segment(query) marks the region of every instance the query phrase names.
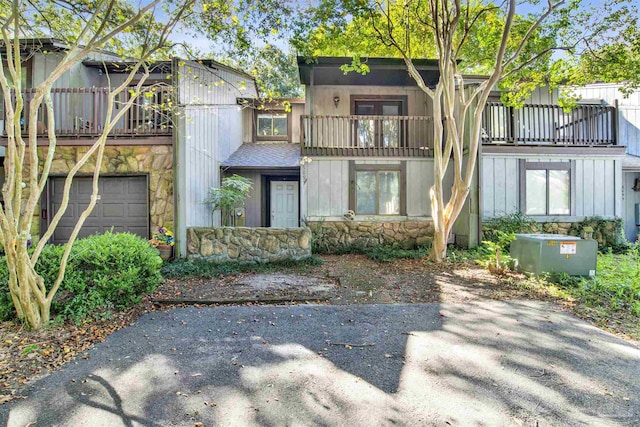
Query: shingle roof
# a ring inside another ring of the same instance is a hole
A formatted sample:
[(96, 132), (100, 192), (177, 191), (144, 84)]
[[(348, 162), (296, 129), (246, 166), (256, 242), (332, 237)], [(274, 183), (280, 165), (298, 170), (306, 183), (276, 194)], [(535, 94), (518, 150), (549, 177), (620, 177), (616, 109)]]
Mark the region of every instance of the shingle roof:
[(298, 144), (284, 143), (274, 143), (252, 144), (244, 143), (226, 160), (222, 163), (222, 167), (250, 168), (288, 168), (299, 167), (300, 163), (300, 147)]
[(625, 169), (629, 169), (640, 170), (640, 157), (635, 156), (628, 154), (626, 154), (622, 161), (622, 168)]

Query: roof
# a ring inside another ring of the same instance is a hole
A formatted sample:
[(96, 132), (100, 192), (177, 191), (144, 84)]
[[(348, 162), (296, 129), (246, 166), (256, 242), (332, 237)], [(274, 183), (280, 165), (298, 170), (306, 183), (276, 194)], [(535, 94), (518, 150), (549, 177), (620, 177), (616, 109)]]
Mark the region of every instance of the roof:
[[(84, 60), (83, 64), (88, 67), (107, 69), (110, 72), (128, 72), (130, 66), (137, 64), (137, 61), (125, 60), (117, 61)], [(245, 78), (251, 81), (255, 81), (254, 77), (245, 72), (223, 64), (211, 59), (194, 59), (193, 62), (210, 68), (224, 70), (235, 74)], [(152, 71), (163, 72), (170, 72), (172, 64), (172, 60), (160, 60), (156, 61), (152, 61), (151, 65)]]
[[(301, 85), (310, 85), (313, 77), (313, 85), (360, 85), (383, 86), (416, 86), (416, 82), (409, 74), (404, 60), (400, 58), (362, 58), (361, 62), (369, 67), (370, 71), (364, 75), (356, 72), (345, 73), (339, 68), (343, 65), (348, 65), (352, 63), (352, 57), (320, 57), (310, 60), (304, 57), (297, 57)], [(434, 59), (412, 59), (413, 63), (427, 85), (435, 85), (439, 77), (438, 61)]]
[(626, 154), (622, 161), (622, 167), (623, 169), (632, 170), (640, 170), (640, 157), (628, 154)]
[(264, 143), (260, 144), (252, 143), (244, 143), (228, 159), (223, 162), (221, 166), (225, 168), (242, 168), (249, 169), (272, 168), (292, 168), (300, 166), (300, 147), (298, 144), (284, 143)]
[[(20, 47), (22, 51), (26, 51), (36, 49), (46, 48), (53, 51), (68, 50), (69, 46), (62, 41), (58, 39), (54, 38), (20, 38), (19, 43)], [(0, 50), (3, 51), (5, 50), (5, 45), (3, 40), (0, 40)]]

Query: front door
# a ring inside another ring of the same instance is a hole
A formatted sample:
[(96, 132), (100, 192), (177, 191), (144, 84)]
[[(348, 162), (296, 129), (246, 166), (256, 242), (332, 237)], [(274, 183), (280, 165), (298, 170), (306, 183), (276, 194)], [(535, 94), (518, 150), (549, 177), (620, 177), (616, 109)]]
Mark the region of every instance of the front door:
[(299, 196), (298, 185), (298, 181), (271, 181), (270, 191), (271, 227), (298, 227)]
[(402, 102), (391, 100), (360, 100), (355, 102), (355, 114), (358, 116), (370, 116), (357, 121), (357, 146), (369, 148), (371, 147), (384, 148), (398, 148), (401, 144), (400, 121), (396, 118), (384, 118), (383, 116), (402, 116)]

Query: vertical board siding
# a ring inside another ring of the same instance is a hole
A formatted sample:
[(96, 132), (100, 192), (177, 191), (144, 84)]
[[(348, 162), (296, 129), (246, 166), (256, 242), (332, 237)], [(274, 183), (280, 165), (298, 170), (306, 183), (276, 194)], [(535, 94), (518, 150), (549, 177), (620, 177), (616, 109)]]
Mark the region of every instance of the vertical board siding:
[(619, 126), (619, 144), (627, 147), (627, 153), (640, 157), (640, 88), (627, 95), (623, 94), (619, 89), (620, 85), (612, 84), (594, 84), (581, 87), (575, 87), (571, 89), (579, 96), (584, 99), (601, 99), (611, 106), (618, 100), (619, 110), (618, 116)]
[[(349, 159), (321, 158), (315, 157), (311, 163), (307, 164), (307, 180), (305, 188), (307, 202), (305, 216), (310, 217), (342, 217), (349, 209)], [(430, 216), (429, 188), (433, 185), (433, 160), (406, 160), (407, 176), (406, 182), (407, 216)], [(399, 164), (399, 160), (392, 161), (381, 159), (355, 161), (359, 164)]]
[[(575, 196), (575, 210), (572, 214), (573, 217), (601, 216), (610, 217), (617, 215), (616, 202), (618, 204), (620, 180), (617, 176), (621, 172), (619, 162), (612, 158), (591, 158), (563, 159), (543, 157), (530, 157), (523, 160), (530, 162), (566, 162), (575, 161), (575, 167), (572, 176), (574, 176), (572, 200)], [(519, 189), (520, 183), (519, 158), (485, 155), (482, 159), (482, 215), (484, 219), (494, 218), (518, 212), (520, 198)]]
[(624, 199), (623, 211), (625, 219), (625, 235), (629, 241), (635, 241), (638, 236), (638, 228), (635, 219), (635, 204), (640, 203), (640, 192), (634, 191), (633, 189), (636, 179), (640, 179), (640, 172), (624, 172), (624, 187), (623, 189), (625, 201)]
[(581, 187), (583, 195), (583, 216), (593, 216), (595, 211), (596, 198), (596, 190), (594, 186), (594, 171), (595, 173), (594, 164), (594, 160), (588, 159), (580, 162), (583, 165), (582, 170), (582, 184), (580, 187), (580, 175), (577, 175), (578, 179), (576, 190)]
[[(184, 131), (180, 135), (180, 142), (184, 144), (185, 156), (183, 166), (179, 171), (184, 177), (186, 189), (186, 193), (183, 197), (183, 201), (186, 205), (186, 227), (201, 226), (210, 226), (212, 216), (209, 207), (203, 204), (208, 189), (212, 186), (220, 186), (220, 163), (226, 159), (237, 147), (241, 142), (241, 110), (235, 107), (224, 106), (220, 107), (210, 106), (206, 108), (199, 106), (189, 106), (184, 109)], [(219, 225), (220, 217), (216, 213), (213, 225)]]
[(237, 105), (237, 97), (257, 97), (254, 81), (227, 70), (208, 67), (193, 61), (184, 61), (184, 64), (179, 66), (178, 77), (179, 103), (183, 105)]

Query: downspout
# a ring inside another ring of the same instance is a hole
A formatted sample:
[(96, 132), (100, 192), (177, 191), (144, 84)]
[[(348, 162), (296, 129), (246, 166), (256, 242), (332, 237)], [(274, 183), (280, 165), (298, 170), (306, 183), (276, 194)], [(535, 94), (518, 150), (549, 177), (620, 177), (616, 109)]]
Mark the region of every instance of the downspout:
[[(175, 257), (186, 257), (187, 248), (185, 196), (186, 196), (185, 180), (183, 176), (184, 163), (184, 159), (181, 153), (182, 148), (181, 140), (181, 136), (184, 130), (180, 123), (184, 114), (174, 114), (173, 147), (173, 174), (174, 184), (173, 188), (174, 210), (174, 230), (176, 239), (175, 252)], [(174, 104), (177, 112), (181, 113), (179, 82), (179, 58), (173, 57), (171, 64), (171, 80), (174, 91)], [(184, 193), (183, 197), (180, 196)]]

